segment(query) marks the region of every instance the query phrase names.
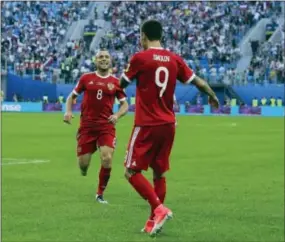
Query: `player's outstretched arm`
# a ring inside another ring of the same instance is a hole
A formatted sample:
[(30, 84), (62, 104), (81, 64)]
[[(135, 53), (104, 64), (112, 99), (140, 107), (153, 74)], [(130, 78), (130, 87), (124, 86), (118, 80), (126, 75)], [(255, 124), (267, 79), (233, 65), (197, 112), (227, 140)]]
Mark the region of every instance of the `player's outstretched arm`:
[(209, 97), (209, 102), (213, 107), (218, 108), (219, 106), (219, 101), (215, 93), (212, 89), (208, 84), (208, 83), (201, 78), (197, 76), (196, 75), (191, 83), (197, 87), (200, 91), (206, 93)]
[(77, 97), (77, 96), (73, 91), (68, 97), (66, 101), (66, 112), (64, 116), (64, 122), (68, 124), (71, 124), (71, 120), (73, 117), (72, 110), (72, 106), (74, 102), (74, 101)]
[(120, 107), (117, 113), (114, 114), (109, 117), (109, 122), (115, 124), (117, 123), (115, 122), (117, 122), (119, 118), (123, 117), (128, 111), (129, 107), (127, 100), (123, 100), (125, 101), (120, 101)]
[(121, 76), (120, 81), (120, 87), (123, 89), (125, 89), (130, 83), (136, 79), (139, 69), (140, 69), (141, 61), (140, 56), (139, 58), (138, 54), (135, 54), (131, 59), (129, 64), (128, 65), (126, 69)]

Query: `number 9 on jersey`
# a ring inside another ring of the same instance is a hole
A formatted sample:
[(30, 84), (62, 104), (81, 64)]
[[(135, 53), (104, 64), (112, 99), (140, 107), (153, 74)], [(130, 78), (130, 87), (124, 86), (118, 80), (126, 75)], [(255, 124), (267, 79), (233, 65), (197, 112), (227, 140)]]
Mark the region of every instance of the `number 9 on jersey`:
[[(157, 86), (161, 88), (159, 96), (161, 98), (163, 95), (166, 89), (169, 77), (169, 72), (167, 68), (165, 67), (160, 67), (156, 69), (155, 74), (155, 82)], [(164, 80), (162, 83), (160, 80), (160, 76), (161, 72), (164, 72)]]

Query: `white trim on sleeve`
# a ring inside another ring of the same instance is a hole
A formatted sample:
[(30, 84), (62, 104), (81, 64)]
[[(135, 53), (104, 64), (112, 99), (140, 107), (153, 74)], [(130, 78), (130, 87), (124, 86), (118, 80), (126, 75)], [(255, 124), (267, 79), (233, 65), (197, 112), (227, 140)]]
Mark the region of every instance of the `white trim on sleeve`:
[(117, 101), (122, 102), (126, 101), (126, 97), (125, 97), (123, 98), (122, 98)]
[(184, 83), (187, 84), (188, 84), (192, 82), (196, 76), (194, 73), (193, 73), (191, 77)]

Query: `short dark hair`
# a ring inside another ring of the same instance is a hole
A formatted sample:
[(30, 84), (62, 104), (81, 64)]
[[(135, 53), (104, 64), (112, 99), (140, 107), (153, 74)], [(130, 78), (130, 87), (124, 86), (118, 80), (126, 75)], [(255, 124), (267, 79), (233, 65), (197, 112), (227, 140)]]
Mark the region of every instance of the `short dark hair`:
[(162, 34), (163, 30), (162, 25), (159, 21), (155, 20), (148, 20), (144, 22), (141, 28), (141, 31), (145, 34), (148, 39), (148, 40), (153, 41), (157, 40), (161, 41), (162, 37)]

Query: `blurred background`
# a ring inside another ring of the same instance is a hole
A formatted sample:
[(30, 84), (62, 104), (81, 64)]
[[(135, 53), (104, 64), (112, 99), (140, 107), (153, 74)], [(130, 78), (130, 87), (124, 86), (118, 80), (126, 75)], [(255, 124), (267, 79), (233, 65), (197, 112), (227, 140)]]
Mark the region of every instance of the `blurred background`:
[[(284, 81), (285, 77), (284, 64), (284, 2), (175, 2), (89, 2), (85, 1), (77, 2), (38, 2), (26, 2), (1, 2), (1, 100), (12, 102), (30, 102), (63, 103), (82, 73), (95, 71), (94, 55), (101, 48), (107, 48), (112, 56), (112, 73), (119, 77), (133, 54), (139, 50), (139, 28), (141, 23), (148, 18), (154, 18), (162, 21), (164, 28), (163, 46), (181, 55), (195, 72), (209, 82), (216, 91), (221, 102), (227, 106), (284, 106)], [(207, 99), (191, 86), (183, 86), (178, 83), (176, 90), (177, 104), (182, 104), (186, 106), (186, 111), (192, 105), (198, 105), (207, 104)], [(130, 104), (135, 104), (135, 83), (127, 89)], [(78, 103), (82, 100), (80, 96)]]

